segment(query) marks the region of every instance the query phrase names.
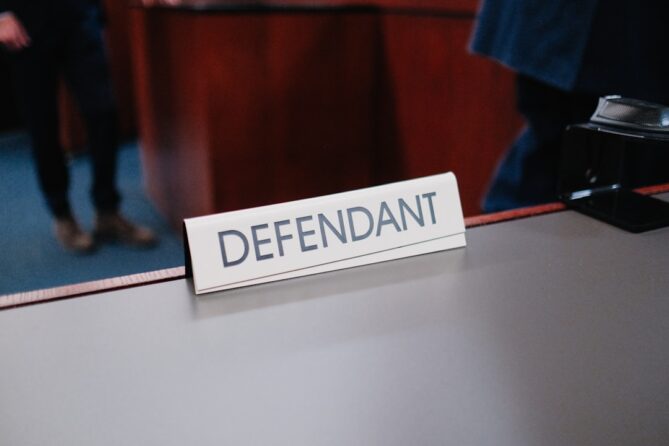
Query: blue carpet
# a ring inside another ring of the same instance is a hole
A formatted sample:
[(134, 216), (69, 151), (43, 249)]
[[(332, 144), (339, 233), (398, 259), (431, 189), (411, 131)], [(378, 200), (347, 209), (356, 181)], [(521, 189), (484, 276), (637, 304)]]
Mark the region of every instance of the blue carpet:
[[(160, 244), (156, 248), (148, 250), (138, 250), (116, 245), (102, 245), (93, 255), (79, 256), (63, 251), (52, 236), (52, 222), (39, 191), (31, 157), (27, 136), (23, 134), (0, 135), (0, 295), (17, 292), (45, 288), (143, 272), (183, 265), (184, 261), (181, 241), (147, 199), (143, 192), (138, 148), (136, 143), (126, 144), (121, 147), (119, 159), (119, 187), (123, 197), (122, 212), (131, 219), (154, 229), (160, 238)], [(90, 166), (88, 156), (79, 156), (71, 161), (71, 200), (74, 211), (82, 225), (89, 230), (92, 226), (94, 214), (89, 198)]]

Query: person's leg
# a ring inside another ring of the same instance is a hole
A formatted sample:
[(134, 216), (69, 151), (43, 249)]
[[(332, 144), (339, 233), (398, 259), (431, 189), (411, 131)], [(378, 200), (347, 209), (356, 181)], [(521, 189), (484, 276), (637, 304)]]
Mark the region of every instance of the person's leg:
[(71, 212), (68, 198), (69, 176), (64, 154), (59, 144), (57, 100), (58, 66), (56, 51), (38, 41), (12, 57), (19, 101), (31, 142), (32, 151), (39, 185), (51, 213), (57, 218), (69, 216)]
[(596, 107), (598, 97), (562, 91), (525, 76), (518, 75), (516, 83), (517, 108), (526, 120), (526, 126), (499, 166), (483, 204), (484, 212), (493, 212), (545, 203), (557, 200), (556, 190), (558, 178), (558, 171), (562, 134), (567, 125), (580, 122), (586, 122)]
[(93, 182), (91, 190), (92, 199), (97, 212), (94, 234), (99, 241), (117, 241), (134, 246), (145, 247), (154, 245), (157, 240), (152, 230), (131, 223), (119, 213), (120, 196), (116, 183), (118, 138), (116, 120), (116, 112), (100, 23), (98, 8), (91, 6), (83, 20), (76, 21), (70, 25), (66, 46), (65, 71), (66, 78), (85, 120), (89, 145), (88, 145), (93, 165)]
[(58, 44), (53, 42), (49, 43), (39, 39), (34, 39), (31, 46), (14, 55), (13, 62), (19, 99), (32, 144), (32, 150), (39, 184), (49, 209), (55, 220), (55, 235), (60, 244), (67, 250), (78, 253), (87, 253), (92, 251), (94, 244), (91, 236), (81, 230), (72, 213), (68, 199), (69, 175), (64, 154), (59, 144), (57, 98), (57, 88), (60, 66)]
[(101, 212), (117, 212), (121, 198), (116, 183), (118, 138), (116, 120), (116, 112), (100, 25), (96, 14), (97, 8), (92, 7), (84, 20), (73, 21), (68, 27), (64, 63), (64, 71), (67, 84), (73, 95), (83, 117), (87, 133), (89, 153), (92, 161), (93, 174), (92, 178), (91, 197), (96, 209)]

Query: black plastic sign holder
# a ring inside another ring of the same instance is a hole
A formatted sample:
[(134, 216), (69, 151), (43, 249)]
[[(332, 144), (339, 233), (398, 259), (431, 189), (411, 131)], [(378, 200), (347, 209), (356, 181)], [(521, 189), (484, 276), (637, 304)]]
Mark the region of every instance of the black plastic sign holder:
[[(667, 182), (669, 178), (669, 134), (607, 125), (590, 121), (590, 123), (569, 126), (564, 133), (558, 191), (559, 197), (569, 208), (633, 233), (638, 233), (669, 226), (669, 203), (634, 192), (633, 188)], [(656, 159), (666, 158), (666, 162), (648, 162)]]

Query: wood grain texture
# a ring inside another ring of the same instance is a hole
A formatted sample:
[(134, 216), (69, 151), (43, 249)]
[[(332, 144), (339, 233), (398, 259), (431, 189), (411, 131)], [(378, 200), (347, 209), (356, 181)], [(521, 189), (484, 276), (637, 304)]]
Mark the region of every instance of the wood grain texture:
[(643, 187), (635, 189), (635, 191), (644, 195), (656, 195), (662, 193), (669, 192), (669, 183), (665, 183), (665, 184), (650, 186)]
[(381, 143), (382, 151), (395, 151), (400, 156), (396, 168), (399, 172), (395, 180), (408, 179), (450, 171), (454, 172), (458, 180), (464, 215), (475, 215), (481, 212), (480, 204), (498, 160), (515, 137), (522, 123), (515, 110), (513, 75), (504, 68), (485, 59), (468, 54), (466, 50), (474, 22), (455, 18), (418, 18), (399, 15), (384, 16), (384, 33), (387, 77), (390, 87), (384, 96), (393, 110), (394, 122), (383, 125), (383, 131), (389, 138)]
[(140, 286), (184, 277), (185, 273), (184, 267), (176, 267), (172, 268), (106, 279), (58, 287), (12, 294), (0, 296), (0, 310), (33, 304), (99, 293), (105, 291), (111, 291), (136, 286)]
[(479, 215), (465, 218), (465, 227), (471, 228), (496, 223), (524, 218), (561, 211), (566, 209), (565, 205), (561, 203), (549, 203), (541, 205), (511, 210), (488, 214)]
[[(181, 279), (185, 277), (185, 267), (180, 267), (83, 283), (59, 287), (0, 296), (0, 310), (62, 299), (82, 296), (131, 287), (140, 286), (171, 280)], [(543, 205), (465, 218), (465, 225), (469, 229), (479, 226), (498, 223), (552, 213), (561, 211), (566, 209), (562, 203), (550, 203)], [(669, 192), (669, 183), (665, 184), (637, 189), (637, 192), (647, 195), (652, 195)]]
[(210, 94), (207, 90), (209, 62), (204, 49), (209, 43), (199, 39), (200, 18), (174, 14), (169, 11), (156, 11), (151, 15), (139, 10), (133, 10), (131, 20), (133, 35), (133, 62), (135, 74), (138, 110), (138, 121), (141, 133), (142, 165), (147, 191), (150, 197), (175, 228), (179, 229), (183, 218), (215, 212), (215, 192), (212, 182), (213, 154), (211, 150), (209, 120)]
[(176, 229), (183, 218), (300, 199), (450, 171), (458, 176), (465, 215), (480, 213), (479, 204), (498, 159), (522, 125), (514, 107), (512, 74), (494, 63), (468, 54), (467, 45), (473, 24), (472, 16), (336, 11), (316, 13), (194, 13), (170, 9), (133, 9), (134, 56), (145, 176), (149, 194)]

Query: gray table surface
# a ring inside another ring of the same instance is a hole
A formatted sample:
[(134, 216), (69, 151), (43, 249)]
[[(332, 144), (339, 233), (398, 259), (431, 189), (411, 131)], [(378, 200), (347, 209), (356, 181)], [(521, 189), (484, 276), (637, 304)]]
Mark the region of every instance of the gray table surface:
[(570, 211), (468, 230), (468, 248), (195, 298), (190, 281), (180, 280), (0, 312), (0, 445), (608, 445), (668, 445), (669, 433), (669, 228), (633, 235)]

